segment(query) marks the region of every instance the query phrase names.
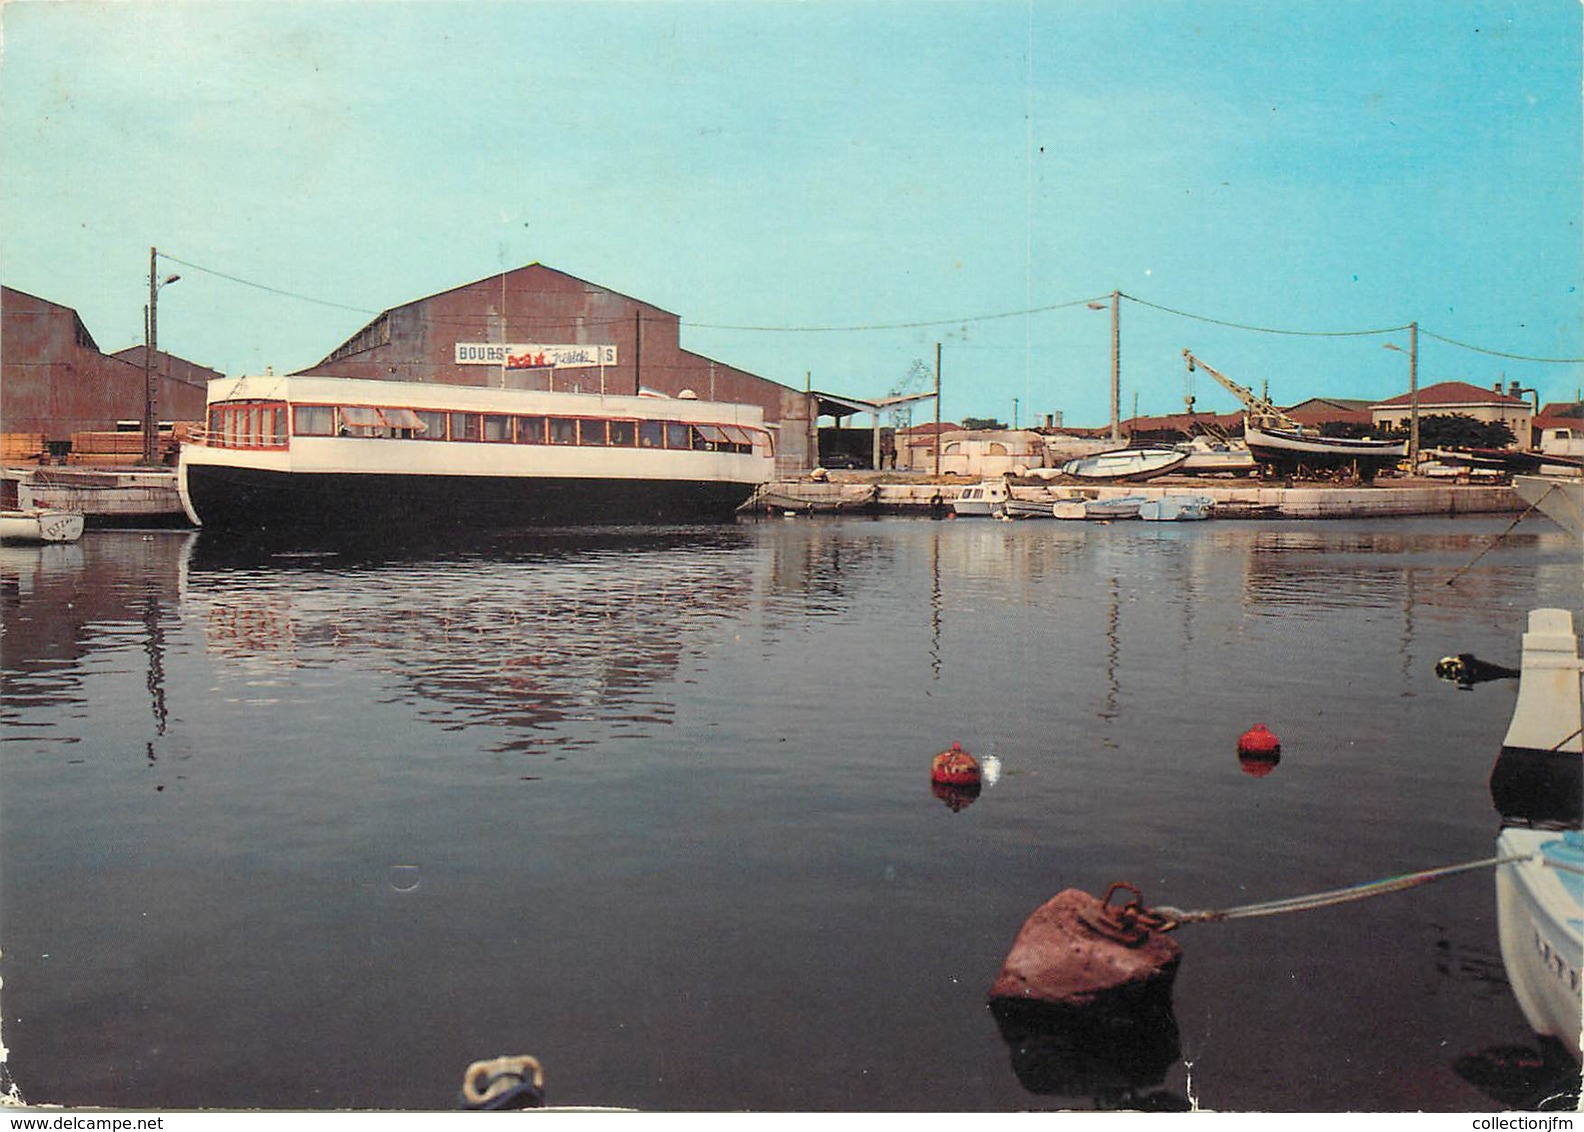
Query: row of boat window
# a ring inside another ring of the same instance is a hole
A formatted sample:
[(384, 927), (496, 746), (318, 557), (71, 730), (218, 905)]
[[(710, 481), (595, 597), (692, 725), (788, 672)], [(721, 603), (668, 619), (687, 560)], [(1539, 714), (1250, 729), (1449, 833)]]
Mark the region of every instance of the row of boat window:
[[(336, 436), (573, 446), (626, 447), (752, 454), (756, 440), (764, 448), (771, 446), (768, 432), (743, 426), (651, 420), (523, 415), (381, 407), (298, 404), (291, 407), (292, 433), (299, 436)], [(208, 425), (211, 441), (230, 447), (286, 447), (286, 404), (251, 402), (210, 406)]]

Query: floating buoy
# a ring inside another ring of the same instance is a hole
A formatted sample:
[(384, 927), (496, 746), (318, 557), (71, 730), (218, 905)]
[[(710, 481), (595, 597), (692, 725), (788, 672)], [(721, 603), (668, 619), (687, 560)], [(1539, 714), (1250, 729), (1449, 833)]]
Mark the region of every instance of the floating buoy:
[(966, 785), (957, 785), (934, 780), (931, 784), (932, 793), (955, 813), (965, 808), (978, 798), (981, 792), (981, 786), (977, 782)]
[(1246, 755), (1240, 752), (1239, 757), (1240, 767), (1244, 773), (1254, 777), (1261, 778), (1270, 774), (1281, 760), (1279, 754)]
[[(1035, 911), (1021, 928), (990, 991), (990, 998), (1068, 1007), (1108, 1009), (1168, 994), (1181, 958), (1181, 948), (1164, 934), (1168, 925), (1142, 908), (1136, 889), (1128, 885), (1113, 885), (1105, 900), (1076, 889), (1063, 890)], [(1133, 892), (1135, 901), (1114, 907), (1111, 898), (1121, 888)]]
[(1279, 758), (1281, 747), (1279, 739), (1262, 724), (1257, 724), (1239, 737), (1237, 748), (1240, 758)]
[(931, 782), (956, 786), (979, 786), (982, 778), (980, 765), (972, 755), (962, 749), (959, 742), (954, 742), (949, 750), (939, 753), (933, 760), (931, 772)]

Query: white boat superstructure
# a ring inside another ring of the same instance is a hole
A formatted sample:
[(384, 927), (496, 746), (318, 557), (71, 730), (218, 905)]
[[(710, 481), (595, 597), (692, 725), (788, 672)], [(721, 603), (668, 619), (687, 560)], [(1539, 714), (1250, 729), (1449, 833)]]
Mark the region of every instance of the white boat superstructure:
[(952, 504), (953, 513), (960, 517), (981, 517), (1002, 514), (1005, 506), (1010, 497), (1010, 490), (1005, 479), (993, 479), (963, 488)]
[(1513, 477), (1512, 486), (1521, 499), (1577, 537), (1584, 537), (1584, 478), (1560, 476), (1520, 476)]
[(757, 486), (774, 478), (773, 442), (759, 406), (653, 396), (609, 395), (266, 374), (210, 382), (207, 426), (182, 447), (177, 484), (190, 519), (204, 526), (253, 529), (310, 528), (365, 531), (730, 519)]
[(1518, 859), (1497, 869), (1496, 886), (1500, 948), (1513, 994), (1535, 1033), (1558, 1040), (1579, 1058), (1584, 1002), (1580, 971), (1584, 964), (1584, 838), (1578, 830), (1579, 761), (1584, 758), (1584, 673), (1571, 613), (1562, 609), (1532, 609), (1523, 645), (1519, 692), (1499, 762), (1518, 768), (1514, 773), (1541, 782), (1540, 792), (1572, 791), (1570, 828), (1561, 828), (1558, 820), (1525, 823), (1504, 814), (1506, 825), (1497, 837), (1498, 856)]

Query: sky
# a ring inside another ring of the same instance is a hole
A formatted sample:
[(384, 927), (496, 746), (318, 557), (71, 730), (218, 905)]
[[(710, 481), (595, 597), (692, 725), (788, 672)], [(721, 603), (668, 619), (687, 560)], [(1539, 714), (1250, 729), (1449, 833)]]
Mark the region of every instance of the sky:
[(1103, 425), (1111, 415), (1111, 293), (1120, 292), (1121, 414), (1237, 410), (1233, 396), (1183, 364), (1183, 350), (1284, 405), (1313, 396), (1383, 399), (1408, 391), (1408, 323), (1419, 324), (1418, 381), (1517, 382), (1544, 402), (1575, 399), (1584, 383), (1581, 210), (1584, 200), (1584, 51), (1579, 0), (1464, 3), (1457, 0), (908, 0), (509, 2), (9, 0), (0, 8), (0, 277), (6, 285), (74, 308), (107, 352), (142, 343), (151, 246), (160, 253), (159, 346), (229, 374), (309, 367), (383, 309), (535, 261), (679, 314), (683, 347), (786, 384), (867, 399), (932, 389), (939, 345), (942, 417)]

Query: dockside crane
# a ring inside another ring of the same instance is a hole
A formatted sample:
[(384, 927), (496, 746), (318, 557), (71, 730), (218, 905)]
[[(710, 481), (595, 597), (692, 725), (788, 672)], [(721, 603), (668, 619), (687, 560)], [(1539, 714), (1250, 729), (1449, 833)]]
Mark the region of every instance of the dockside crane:
[(1227, 377), (1195, 356), (1191, 351), (1185, 348), (1183, 352), (1189, 373), (1199, 369), (1208, 374), (1240, 400), (1245, 408), (1245, 423), (1262, 430), (1273, 428), (1301, 431), (1301, 424), (1286, 414), (1273, 403)]

